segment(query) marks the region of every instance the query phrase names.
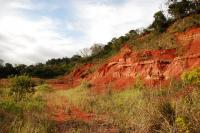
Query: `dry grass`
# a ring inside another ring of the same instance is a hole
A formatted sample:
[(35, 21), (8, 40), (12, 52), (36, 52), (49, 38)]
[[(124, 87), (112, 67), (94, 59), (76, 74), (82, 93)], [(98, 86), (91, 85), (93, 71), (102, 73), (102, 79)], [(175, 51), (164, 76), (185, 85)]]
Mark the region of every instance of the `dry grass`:
[[(9, 89), (1, 88), (0, 101), (0, 132), (29, 133), (54, 133), (61, 132), (64, 130), (72, 132), (109, 132), (114, 126), (116, 132), (135, 132), (140, 133), (175, 132), (185, 132), (183, 133), (192, 132), (200, 132), (199, 124), (200, 126), (200, 90), (199, 86), (195, 86), (193, 91), (185, 96), (183, 96), (178, 99), (174, 97), (175, 93), (178, 93), (187, 87), (183, 82), (172, 82), (170, 86), (166, 88), (154, 89), (145, 87), (139, 81), (138, 84), (123, 91), (119, 92), (114, 92), (112, 91), (106, 94), (99, 95), (91, 93), (85, 82), (80, 86), (76, 88), (68, 90), (53, 91), (45, 85), (38, 87), (38, 88), (35, 94), (17, 103), (9, 94)], [(67, 113), (70, 105), (74, 107), (74, 105), (85, 112), (98, 114), (96, 116), (101, 116), (103, 120), (100, 125), (97, 121), (87, 122), (76, 120), (67, 121), (55, 127), (54, 123), (48, 119), (48, 113), (45, 109), (46, 103), (45, 99), (52, 99), (51, 103), (55, 108), (61, 106), (62, 100), (67, 99), (68, 106), (65, 109)]]
[[(123, 132), (171, 132), (175, 131), (179, 132), (183, 130), (188, 132), (189, 131), (196, 132), (200, 130), (198, 126), (200, 124), (199, 117), (200, 107), (199, 103), (200, 103), (199, 95), (200, 91), (197, 86), (192, 93), (187, 95), (186, 97), (182, 97), (178, 100), (173, 97), (175, 92), (177, 93), (183, 89), (184, 85), (176, 84), (174, 83), (168, 88), (158, 90), (154, 90), (147, 88), (130, 88), (124, 91), (120, 92), (113, 92), (108, 94), (102, 95), (95, 95), (90, 93), (89, 89), (82, 86), (78, 87), (78, 88), (60, 92), (60, 95), (66, 96), (69, 101), (73, 104), (81, 108), (85, 111), (107, 116), (108, 119), (104, 122), (110, 123), (115, 126), (119, 128)], [(189, 96), (191, 101), (192, 99), (192, 104), (186, 102)]]

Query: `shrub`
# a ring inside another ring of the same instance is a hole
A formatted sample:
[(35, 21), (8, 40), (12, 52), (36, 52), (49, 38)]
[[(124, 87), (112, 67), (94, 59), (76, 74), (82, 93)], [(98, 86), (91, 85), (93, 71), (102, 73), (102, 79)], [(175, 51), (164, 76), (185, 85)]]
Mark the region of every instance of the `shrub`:
[(10, 93), (15, 96), (15, 97), (17, 100), (21, 100), (25, 95), (29, 93), (33, 93), (34, 91), (34, 86), (35, 84), (33, 80), (28, 76), (26, 75), (22, 75), (24, 76), (16, 76), (10, 79)]
[(194, 69), (183, 73), (181, 76), (182, 80), (186, 83), (189, 84), (200, 85), (200, 67), (198, 67)]
[(176, 121), (177, 129), (178, 127), (178, 132), (184, 133), (182, 132), (186, 133), (189, 133), (189, 129), (188, 125), (189, 127), (187, 118), (183, 117), (177, 117), (175, 123)]

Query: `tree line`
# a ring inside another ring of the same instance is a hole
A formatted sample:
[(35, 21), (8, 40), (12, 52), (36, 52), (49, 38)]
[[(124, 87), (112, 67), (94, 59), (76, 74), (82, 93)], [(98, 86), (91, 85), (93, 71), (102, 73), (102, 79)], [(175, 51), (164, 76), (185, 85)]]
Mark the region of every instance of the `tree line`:
[(86, 51), (82, 52), (80, 52), (80, 55), (78, 54), (75, 55), (70, 58), (66, 57), (62, 58), (58, 58), (56, 59), (54, 58), (49, 60), (44, 63), (38, 63), (34, 65), (24, 65), (26, 64), (13, 65), (9, 63), (4, 63), (4, 61), (0, 59), (0, 78), (7, 78), (10, 76), (18, 75), (22, 75), (26, 74), (34, 77), (45, 78), (53, 78), (57, 76), (67, 74), (71, 72), (72, 70), (76, 65), (77, 64), (82, 64), (87, 63), (90, 61), (92, 61), (91, 58), (92, 57), (98, 54), (104, 49), (104, 45), (102, 44), (94, 44), (90, 49), (90, 56), (84, 56), (89, 53), (82, 54)]

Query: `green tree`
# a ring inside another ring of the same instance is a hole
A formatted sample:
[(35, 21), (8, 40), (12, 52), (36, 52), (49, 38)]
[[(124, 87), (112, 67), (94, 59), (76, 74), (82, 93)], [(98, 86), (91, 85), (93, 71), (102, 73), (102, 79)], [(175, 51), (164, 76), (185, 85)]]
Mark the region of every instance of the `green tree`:
[(16, 65), (15, 68), (18, 74), (22, 74), (25, 73), (26, 67), (28, 67), (24, 64), (18, 64), (20, 65)]
[(191, 12), (192, 4), (192, 2), (188, 0), (176, 1), (178, 0), (171, 0), (171, 2), (169, 2), (168, 11), (169, 14), (175, 19), (179, 19), (187, 15)]
[(5, 67), (9, 68), (13, 68), (13, 65), (9, 63), (7, 63), (6, 62)]
[(156, 31), (161, 32), (165, 31), (167, 27), (167, 20), (165, 16), (162, 11), (159, 11), (155, 13), (154, 16), (154, 22), (153, 22), (151, 27), (155, 29)]

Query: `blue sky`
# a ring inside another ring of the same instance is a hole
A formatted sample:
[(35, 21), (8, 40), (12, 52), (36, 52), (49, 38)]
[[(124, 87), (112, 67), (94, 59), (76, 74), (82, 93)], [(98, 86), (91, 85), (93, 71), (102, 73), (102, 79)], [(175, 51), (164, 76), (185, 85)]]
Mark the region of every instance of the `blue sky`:
[(148, 26), (153, 20), (153, 14), (157, 11), (164, 8), (164, 4), (166, 0), (0, 0), (0, 59), (2, 59), (6, 62), (10, 62), (14, 64), (33, 64), (39, 62), (44, 62), (50, 58), (69, 57), (80, 52), (79, 51), (84, 48), (88, 48), (95, 43), (101, 43), (105, 44), (114, 37), (118, 37), (128, 32), (129, 30)]

